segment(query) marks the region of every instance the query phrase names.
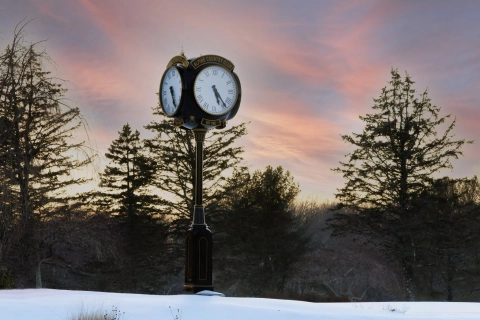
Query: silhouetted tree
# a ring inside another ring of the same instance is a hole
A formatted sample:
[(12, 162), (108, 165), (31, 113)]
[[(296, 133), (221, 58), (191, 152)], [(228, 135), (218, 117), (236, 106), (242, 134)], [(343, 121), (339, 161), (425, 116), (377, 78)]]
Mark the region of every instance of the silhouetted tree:
[(418, 248), (417, 253), (418, 264), (431, 273), (430, 278), (442, 276), (445, 290), (445, 297), (449, 302), (454, 300), (454, 288), (458, 278), (463, 281), (468, 277), (471, 285), (478, 282), (467, 270), (476, 270), (475, 256), (480, 244), (480, 185), (476, 176), (472, 178), (454, 179), (446, 177), (435, 180), (430, 190), (422, 195), (416, 202), (415, 206), (421, 213), (415, 219), (415, 224), (421, 226), (421, 231), (415, 235), (415, 242)]
[[(41, 287), (40, 269), (44, 253), (51, 251), (51, 247), (38, 237), (37, 231), (41, 229), (43, 221), (53, 219), (57, 207), (65, 205), (72, 197), (65, 193), (67, 188), (83, 183), (87, 179), (71, 174), (76, 170), (88, 165), (92, 160), (91, 154), (84, 142), (72, 143), (74, 133), (85, 123), (78, 108), (69, 106), (64, 97), (66, 90), (62, 81), (53, 77), (44, 67), (49, 58), (45, 51), (38, 49), (38, 43), (26, 44), (23, 36), (25, 24), (21, 24), (15, 29), (13, 40), (0, 57), (0, 143), (1, 183), (0, 194), (2, 215), (1, 242), (4, 256), (14, 238), (21, 241), (21, 250), (16, 250), (16, 255), (37, 256), (37, 287)], [(26, 262), (29, 259), (19, 259)]]
[(96, 201), (100, 210), (120, 219), (123, 225), (123, 242), (119, 244), (124, 253), (123, 264), (118, 266), (121, 272), (117, 275), (120, 290), (142, 293), (158, 293), (158, 289), (166, 272), (175, 272), (178, 268), (171, 261), (171, 254), (172, 248), (167, 243), (167, 232), (168, 226), (164, 218), (169, 212), (165, 206), (165, 202), (157, 195), (158, 191), (153, 186), (155, 177), (156, 163), (148, 154), (138, 131), (132, 132), (130, 125), (126, 124), (119, 133), (119, 137), (113, 141), (106, 154), (106, 158), (110, 160), (101, 177), (101, 186), (103, 190), (98, 196)]
[(293, 202), (300, 190), (292, 175), (280, 166), (276, 168), (267, 165), (264, 171), (257, 170), (252, 174), (244, 170), (236, 172), (228, 182), (232, 186), (221, 204), (223, 211), (218, 217), (213, 228), (217, 231), (215, 239), (217, 251), (222, 256), (217, 258), (223, 262), (221, 266), (224, 271), (223, 279), (227, 278), (230, 282), (234, 279), (240, 282), (248, 294), (258, 295), (270, 291), (282, 292), (289, 277), (290, 267), (304, 251), (307, 240), (304, 236), (304, 226), (294, 214), (292, 207)]
[[(192, 131), (181, 129), (172, 125), (169, 121), (164, 119), (159, 122), (153, 121), (145, 127), (155, 133), (155, 137), (146, 141), (146, 145), (149, 149), (156, 164), (156, 172), (154, 185), (170, 196), (165, 196), (168, 206), (176, 217), (174, 222), (177, 231), (182, 235), (190, 224), (194, 201), (195, 169), (195, 139)], [(203, 197), (206, 208), (207, 220), (209, 215), (214, 214), (215, 208), (218, 202), (227, 193), (225, 181), (229, 173), (235, 168), (241, 166), (243, 148), (234, 145), (237, 140), (246, 134), (246, 123), (221, 130), (210, 130), (204, 143), (203, 182), (204, 187)], [(162, 116), (162, 111), (158, 107), (153, 114)]]
[(464, 144), (472, 142), (463, 140), (454, 140), (453, 130), (456, 123), (455, 120), (446, 126), (444, 133), (438, 135), (437, 130), (451, 115), (439, 117), (440, 107), (433, 106), (426, 90), (417, 98), (413, 83), (408, 73), (403, 80), (397, 70), (391, 70), (392, 77), (388, 87), (383, 88), (380, 97), (374, 100), (373, 109), (375, 113), (359, 117), (365, 124), (364, 132), (341, 136), (344, 141), (357, 147), (354, 151), (346, 155), (348, 161), (340, 162), (340, 166), (332, 171), (342, 174), (346, 181), (345, 186), (336, 192), (336, 198), (343, 206), (353, 209), (352, 213), (337, 213), (335, 221), (331, 222), (337, 234), (343, 232), (357, 232), (367, 234), (381, 244), (389, 256), (400, 263), (405, 273), (406, 297), (410, 300), (414, 300), (414, 270), (416, 251), (415, 234), (421, 231), (412, 222), (417, 213), (412, 201), (431, 187), (434, 181), (434, 174), (443, 169), (453, 168), (450, 159), (463, 155), (461, 149)]
[(101, 181), (100, 185), (103, 189), (100, 198), (103, 210), (119, 217), (126, 221), (133, 227), (136, 217), (140, 215), (151, 215), (160, 213), (162, 201), (151, 189), (155, 172), (155, 164), (153, 160), (147, 156), (138, 131), (132, 132), (130, 125), (126, 124), (119, 133), (118, 139), (114, 140), (105, 155), (109, 162), (101, 176)]

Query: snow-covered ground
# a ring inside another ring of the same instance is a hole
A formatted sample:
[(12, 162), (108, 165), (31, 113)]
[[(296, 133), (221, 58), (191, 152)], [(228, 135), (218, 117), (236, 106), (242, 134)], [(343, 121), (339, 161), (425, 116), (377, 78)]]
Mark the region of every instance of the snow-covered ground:
[(343, 303), (313, 303), (283, 300), (190, 295), (179, 295), (163, 296), (94, 292), (41, 289), (27, 289), (23, 290), (0, 290), (0, 320), (68, 320), (70, 315), (75, 314), (81, 307), (93, 309), (111, 310), (113, 305), (123, 314), (120, 320), (174, 320), (177, 315), (180, 320), (263, 320), (267, 319), (284, 320), (316, 319), (323, 320), (396, 319), (480, 319), (480, 303), (413, 302)]

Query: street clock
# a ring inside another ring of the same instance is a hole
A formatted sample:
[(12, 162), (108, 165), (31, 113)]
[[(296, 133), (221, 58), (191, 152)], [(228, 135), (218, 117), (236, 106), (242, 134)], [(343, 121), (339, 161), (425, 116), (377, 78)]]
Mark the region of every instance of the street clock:
[(203, 203), (203, 145), (207, 132), (214, 128), (220, 129), (225, 128), (227, 120), (232, 119), (237, 113), (241, 99), (241, 86), (238, 76), (233, 72), (234, 66), (232, 62), (218, 55), (207, 55), (196, 58), (187, 59), (182, 51), (181, 55), (173, 57), (169, 62), (160, 82), (159, 97), (160, 105), (166, 116), (173, 119), (173, 124), (184, 129), (193, 131), (196, 144), (196, 157), (194, 201), (192, 225), (187, 231), (185, 241), (185, 284), (183, 289), (184, 293), (195, 293), (205, 290), (213, 291), (212, 266), (212, 234), (205, 223), (205, 207)]
[(173, 57), (168, 63), (160, 84), (159, 95), (160, 104), (166, 116), (172, 118), (175, 125), (188, 129), (202, 128), (207, 129), (215, 128), (220, 129), (226, 127), (226, 121), (232, 119), (237, 113), (241, 99), (241, 86), (238, 76), (233, 72), (234, 66), (232, 62), (218, 55), (206, 55), (189, 59), (183, 54)]

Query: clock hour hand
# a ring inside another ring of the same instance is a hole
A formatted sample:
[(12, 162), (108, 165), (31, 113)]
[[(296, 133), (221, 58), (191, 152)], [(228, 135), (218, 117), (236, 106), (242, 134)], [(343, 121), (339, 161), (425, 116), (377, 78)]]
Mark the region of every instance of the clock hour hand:
[(173, 105), (176, 106), (175, 97), (173, 87), (174, 86), (170, 86), (170, 92), (172, 97)]
[(212, 87), (212, 88), (215, 94), (216, 100), (217, 100), (217, 104), (221, 105), (220, 102), (221, 100), (221, 104), (222, 102), (224, 108), (228, 108), (227, 107), (225, 103), (219, 94), (214, 84)]

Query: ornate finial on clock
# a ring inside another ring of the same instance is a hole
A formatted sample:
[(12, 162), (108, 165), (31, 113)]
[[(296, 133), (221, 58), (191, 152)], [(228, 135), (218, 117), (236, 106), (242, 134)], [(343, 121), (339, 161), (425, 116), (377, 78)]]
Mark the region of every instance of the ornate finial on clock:
[(184, 51), (183, 45), (181, 51), (180, 56), (187, 58), (186, 57)]

